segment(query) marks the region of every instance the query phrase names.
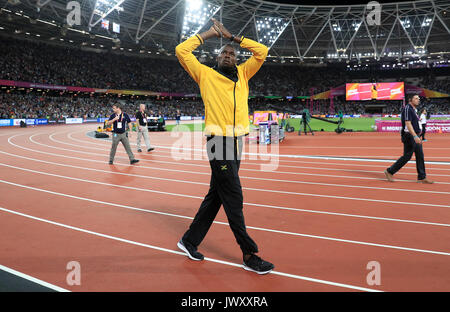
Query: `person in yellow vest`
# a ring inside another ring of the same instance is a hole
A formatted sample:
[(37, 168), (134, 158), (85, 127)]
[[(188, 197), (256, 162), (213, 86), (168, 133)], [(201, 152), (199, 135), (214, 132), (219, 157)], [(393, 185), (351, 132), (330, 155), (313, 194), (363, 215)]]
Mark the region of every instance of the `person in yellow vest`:
[[(248, 104), (249, 89), (248, 82), (257, 72), (263, 64), (268, 53), (268, 48), (264, 45), (244, 37), (235, 37), (218, 21), (212, 19), (214, 24), (209, 30), (191, 37), (176, 47), (176, 55), (182, 66), (199, 86), (205, 109), (205, 134), (207, 138), (207, 146), (208, 156), (212, 173), (209, 191), (205, 197), (192, 223), (177, 245), (182, 250), (193, 260), (204, 260), (203, 255), (196, 250), (206, 235), (222, 204), (230, 226), (243, 254), (243, 269), (261, 274), (266, 274), (273, 270), (274, 264), (257, 257), (258, 249), (256, 244), (246, 231), (243, 212), (243, 198), (242, 189), (238, 173), (242, 150), (242, 138), (249, 133)], [(231, 41), (225, 45), (218, 51), (217, 64), (212, 68), (200, 63), (192, 52), (207, 40), (214, 37), (222, 37)], [(237, 66), (237, 53), (232, 43), (238, 43), (242, 48), (250, 50), (254, 55), (245, 62)]]

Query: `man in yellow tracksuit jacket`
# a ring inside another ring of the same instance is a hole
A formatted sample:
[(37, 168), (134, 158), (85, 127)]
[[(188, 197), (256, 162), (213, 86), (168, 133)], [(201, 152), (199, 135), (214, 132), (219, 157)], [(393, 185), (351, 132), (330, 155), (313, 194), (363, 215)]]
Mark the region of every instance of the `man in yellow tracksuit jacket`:
[[(238, 173), (242, 148), (242, 137), (249, 133), (248, 107), (248, 100), (249, 92), (248, 81), (260, 68), (264, 62), (269, 48), (259, 43), (244, 37), (236, 38), (229, 33), (221, 23), (213, 19), (214, 24), (209, 30), (191, 37), (176, 47), (176, 54), (182, 66), (198, 84), (205, 107), (205, 133), (207, 137), (207, 150), (212, 172), (209, 192), (205, 197), (190, 227), (178, 243), (178, 247), (182, 250), (193, 260), (204, 260), (203, 255), (196, 250), (204, 238), (222, 205), (226, 213), (230, 227), (243, 253), (243, 265), (244, 269), (261, 274), (269, 273), (275, 266), (271, 263), (266, 261), (255, 255), (259, 251), (256, 243), (251, 239), (246, 230), (243, 212), (243, 195)], [(241, 47), (249, 50), (254, 54), (246, 62), (237, 66), (236, 51), (232, 45), (228, 44), (220, 49), (216, 66), (211, 68), (199, 62), (192, 52), (209, 38), (221, 36), (228, 39), (232, 42), (239, 43)]]

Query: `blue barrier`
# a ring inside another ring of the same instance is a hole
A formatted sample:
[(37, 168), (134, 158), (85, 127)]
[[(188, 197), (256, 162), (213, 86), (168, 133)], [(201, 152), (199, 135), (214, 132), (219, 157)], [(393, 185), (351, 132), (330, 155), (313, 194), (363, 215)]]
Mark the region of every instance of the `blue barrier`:
[(97, 123), (98, 121), (98, 119), (92, 118), (86, 118), (88, 119), (84, 119), (83, 122), (84, 123)]
[(35, 119), (35, 125), (44, 125), (48, 124), (48, 119)]
[(13, 119), (0, 119), (0, 126), (13, 126)]

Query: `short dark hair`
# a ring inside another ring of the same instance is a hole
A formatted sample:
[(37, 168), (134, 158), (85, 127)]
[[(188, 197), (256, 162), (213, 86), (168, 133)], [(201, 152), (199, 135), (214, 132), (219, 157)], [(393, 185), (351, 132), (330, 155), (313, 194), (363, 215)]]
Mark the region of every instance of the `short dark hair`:
[(122, 108), (121, 104), (117, 103), (115, 103), (111, 106), (114, 107), (114, 106), (120, 109), (122, 109)]
[(408, 101), (409, 102), (413, 101), (412, 100), (415, 96), (419, 96), (419, 98), (421, 97), (417, 94), (413, 94), (409, 96)]
[(230, 43), (228, 43), (224, 45), (219, 49), (218, 54), (221, 54), (225, 48), (226, 47), (228, 46), (229, 47), (233, 48), (237, 55), (240, 52)]

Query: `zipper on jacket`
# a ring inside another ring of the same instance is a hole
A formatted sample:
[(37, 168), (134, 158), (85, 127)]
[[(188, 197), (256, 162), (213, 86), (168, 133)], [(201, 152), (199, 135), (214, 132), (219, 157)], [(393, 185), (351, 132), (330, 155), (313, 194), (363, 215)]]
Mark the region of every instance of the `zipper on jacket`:
[(236, 95), (235, 97), (236, 82), (234, 82), (233, 96), (234, 98), (234, 107), (233, 124), (233, 141), (237, 142), (236, 143), (234, 147), (235, 151), (235, 159), (237, 159), (237, 155), (239, 151), (238, 150), (238, 142), (236, 139), (235, 132), (235, 128), (236, 110)]
[(233, 96), (234, 98), (234, 107), (233, 124), (233, 137), (235, 137), (235, 121), (236, 115), (235, 117), (236, 113), (236, 98), (235, 94), (236, 86), (236, 82), (234, 82)]

